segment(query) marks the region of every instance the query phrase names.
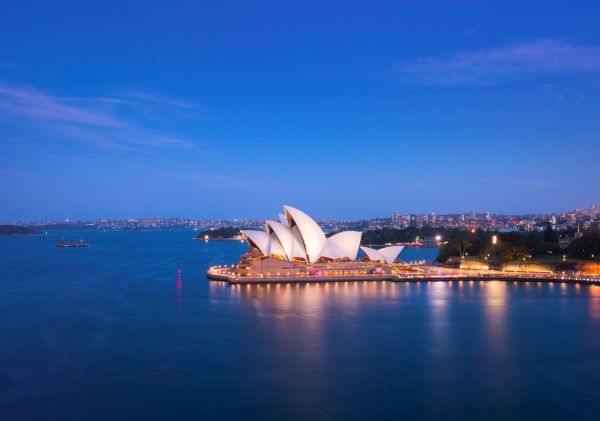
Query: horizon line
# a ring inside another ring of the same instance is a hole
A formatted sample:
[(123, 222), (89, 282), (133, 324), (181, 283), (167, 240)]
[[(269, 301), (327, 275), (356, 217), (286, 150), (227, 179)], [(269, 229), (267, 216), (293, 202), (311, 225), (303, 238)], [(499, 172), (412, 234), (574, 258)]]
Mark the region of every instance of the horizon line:
[[(107, 217), (85, 218), (79, 218), (17, 219), (13, 219), (0, 221), (0, 224), (48, 222), (53, 223), (60, 222), (64, 223), (87, 222), (93, 222), (102, 220), (115, 221), (153, 219), (173, 219), (196, 220), (213, 221), (220, 220), (224, 221), (245, 220), (257, 221), (269, 219), (273, 217), (247, 217), (243, 216), (233, 217), (200, 217), (178, 216), (141, 216), (133, 217)], [(385, 219), (390, 219), (393, 213), (397, 213), (402, 216), (405, 215), (414, 215), (418, 216), (423, 215), (450, 216), (461, 215), (478, 215), (490, 213), (490, 215), (519, 217), (537, 215), (555, 215), (564, 214), (587, 210), (594, 208), (598, 211), (598, 207), (594, 204), (584, 208), (576, 208), (569, 210), (557, 211), (512, 213), (508, 212), (477, 211), (449, 212), (440, 213), (436, 212), (408, 212), (392, 211), (390, 215), (386, 216), (360, 217), (361, 218), (320, 217), (315, 219), (319, 220), (340, 221), (355, 221)]]

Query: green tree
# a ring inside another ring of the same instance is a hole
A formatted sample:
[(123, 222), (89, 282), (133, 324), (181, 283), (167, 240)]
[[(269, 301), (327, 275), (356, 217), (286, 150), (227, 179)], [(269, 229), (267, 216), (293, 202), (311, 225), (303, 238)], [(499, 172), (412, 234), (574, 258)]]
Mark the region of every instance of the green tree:
[(509, 245), (503, 249), (502, 254), (502, 259), (507, 261), (514, 260), (523, 260), (529, 257), (530, 253), (526, 247), (522, 245)]
[(525, 242), (527, 247), (531, 252), (532, 256), (537, 256), (545, 254), (546, 250), (545, 245), (543, 239), (541, 235), (538, 231), (532, 231), (527, 237)]
[(600, 236), (595, 235), (593, 236), (586, 236), (576, 239), (570, 243), (566, 250), (569, 257), (576, 258), (591, 259), (593, 254), (594, 257), (600, 256)]
[(473, 242), (472, 235), (468, 232), (460, 232), (456, 237), (452, 238), (449, 242), (450, 247), (454, 249), (458, 252), (461, 257), (465, 255), (470, 247), (472, 246)]
[(552, 225), (549, 221), (546, 225), (544, 232), (544, 242), (551, 244), (556, 244), (558, 240), (558, 235), (557, 237), (556, 233), (552, 227)]

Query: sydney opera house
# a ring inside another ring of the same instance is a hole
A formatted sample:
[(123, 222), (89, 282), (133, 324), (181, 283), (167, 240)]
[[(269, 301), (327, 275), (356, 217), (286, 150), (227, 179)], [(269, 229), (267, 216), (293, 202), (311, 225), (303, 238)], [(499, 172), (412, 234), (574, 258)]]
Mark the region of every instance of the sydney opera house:
[(376, 281), (444, 281), (470, 279), (483, 280), (504, 280), (547, 281), (598, 282), (597, 278), (576, 274), (566, 278), (564, 274), (550, 274), (542, 272), (529, 272), (524, 279), (523, 272), (508, 270), (471, 269), (423, 266), (418, 263), (408, 264), (396, 260), (404, 246), (392, 246), (375, 249), (360, 245), (362, 232), (346, 231), (327, 236), (315, 221), (303, 212), (290, 206), (284, 206), (284, 213), (279, 215), (278, 220), (266, 220), (264, 231), (252, 230), (242, 230), (241, 234), (248, 244), (249, 248), (237, 265), (213, 266), (208, 269), (207, 278), (214, 280), (226, 281), (231, 284), (282, 282)]
[[(228, 279), (284, 279), (314, 277), (335, 278), (366, 276), (383, 276), (391, 274), (396, 260), (403, 246), (391, 246), (376, 250), (372, 248), (360, 246), (362, 232), (354, 231), (346, 231), (327, 236), (313, 219), (303, 212), (290, 206), (284, 206), (284, 213), (279, 215), (278, 220), (266, 220), (264, 231), (252, 230), (244, 230), (240, 232), (249, 245), (249, 249), (237, 265), (227, 270)], [(364, 257), (358, 259), (359, 249), (363, 251)]]

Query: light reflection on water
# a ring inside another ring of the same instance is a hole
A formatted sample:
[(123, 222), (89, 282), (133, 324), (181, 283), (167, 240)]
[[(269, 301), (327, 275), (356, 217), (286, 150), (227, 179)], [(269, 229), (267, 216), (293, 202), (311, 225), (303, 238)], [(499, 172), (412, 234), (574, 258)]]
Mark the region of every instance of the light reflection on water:
[[(523, 378), (526, 373), (548, 379), (554, 371), (542, 362), (541, 353), (562, 355), (574, 346), (544, 340), (545, 335), (568, 334), (578, 336), (581, 343), (591, 340), (590, 346), (598, 346), (598, 338), (589, 338), (581, 326), (572, 325), (574, 314), (580, 314), (581, 304), (588, 304), (592, 318), (600, 318), (600, 288), (563, 283), (484, 281), (458, 281), (454, 282), (347, 282), (227, 286), (233, 299), (247, 304), (243, 316), (257, 321), (261, 327), (262, 339), (287, 355), (279, 369), (291, 361), (311, 370), (327, 373), (342, 360), (346, 360), (348, 371), (362, 374), (371, 365), (364, 359), (365, 353), (389, 366), (380, 368), (382, 375), (391, 368), (392, 383), (412, 382), (429, 404), (426, 414), (432, 415), (464, 398), (464, 393), (479, 396), (481, 407), (493, 407), (508, 414), (520, 405), (519, 390), (525, 393)], [(307, 384), (323, 395), (331, 395), (327, 378), (317, 375)], [(385, 393), (374, 377), (369, 383), (373, 393)], [(217, 296), (223, 293), (223, 284), (211, 284), (211, 289)], [(295, 385), (285, 392), (294, 395), (303, 389)], [(570, 392), (583, 393), (582, 389), (574, 386)], [(404, 367), (395, 375), (392, 366)]]
[[(216, 296), (221, 296), (225, 290), (231, 299), (262, 308), (258, 315), (274, 314), (282, 315), (299, 313), (308, 318), (319, 318), (330, 308), (341, 306), (345, 314), (358, 316), (357, 309), (374, 305), (387, 307), (392, 306), (400, 307), (404, 304), (416, 301), (427, 306), (433, 324), (447, 321), (450, 304), (460, 303), (472, 306), (476, 304), (481, 307), (485, 315), (486, 325), (492, 336), (497, 337), (503, 334), (506, 327), (506, 320), (510, 307), (509, 302), (512, 296), (517, 295), (527, 299), (528, 294), (534, 295), (542, 293), (566, 297), (584, 295), (588, 304), (591, 316), (600, 319), (600, 287), (565, 283), (482, 281), (400, 282), (353, 281), (349, 282), (315, 283), (286, 283), (229, 285), (219, 282), (209, 282), (209, 291)], [(181, 298), (181, 286), (179, 282), (178, 287), (178, 297)]]
[(489, 282), (483, 282), (481, 286), (484, 297), (483, 296), (487, 324), (493, 336), (502, 335), (504, 327), (507, 308), (507, 300), (509, 284), (501, 281), (491, 281)]
[[(425, 295), (425, 302), (431, 309), (432, 314), (443, 316), (450, 300), (468, 304), (469, 300), (478, 299), (486, 314), (490, 324), (499, 327), (506, 315), (508, 301), (511, 295), (526, 293), (536, 294), (542, 292), (558, 296), (585, 295), (589, 298), (590, 314), (594, 317), (600, 317), (600, 286), (589, 286), (577, 284), (551, 282), (485, 281), (461, 281), (389, 282), (363, 281), (319, 283), (285, 283), (228, 285), (221, 282), (209, 282), (209, 292), (216, 297), (226, 293), (231, 299), (256, 305), (256, 300), (270, 304), (269, 309), (277, 312), (300, 311), (308, 315), (319, 315), (328, 305), (337, 304), (343, 305), (345, 309), (350, 310), (362, 304), (392, 304), (401, 305), (403, 300), (414, 300)], [(182, 299), (182, 283), (180, 278), (177, 282), (177, 298)]]
[(0, 419), (43, 419), (59, 410), (64, 419), (114, 419), (119, 416), (134, 419), (262, 418), (266, 419), (477, 418), (558, 418), (591, 417), (600, 410), (600, 288), (559, 283), (449, 282), (356, 282), (316, 284), (230, 285), (205, 280), (205, 271), (211, 264), (235, 262), (246, 249), (241, 243), (207, 243), (190, 241), (192, 233), (85, 233), (91, 245), (87, 250), (61, 250), (55, 247), (56, 238), (0, 239)]
[(590, 313), (592, 317), (596, 319), (600, 319), (600, 286), (594, 285), (590, 287), (590, 291), (591, 299), (589, 300), (590, 304)]
[[(563, 283), (485, 281), (456, 281), (452, 282), (346, 282), (322, 283), (246, 285), (228, 286), (219, 282), (210, 282), (210, 291), (220, 296), (225, 289), (233, 300), (244, 303), (252, 309), (248, 316), (276, 318), (284, 322), (278, 326), (282, 335), (286, 335), (285, 320), (300, 321), (306, 325), (306, 332), (318, 332), (320, 326), (342, 317), (345, 324), (360, 321), (368, 312), (381, 311), (400, 317), (412, 311), (420, 312), (424, 318), (417, 321), (418, 325), (427, 325), (430, 333), (430, 349), (434, 352), (446, 349), (452, 342), (450, 324), (455, 318), (467, 313), (473, 318), (480, 317), (482, 333), (486, 339), (486, 351), (506, 357), (510, 355), (514, 332), (510, 330), (519, 324), (518, 317), (523, 310), (522, 305), (535, 307), (554, 306), (556, 312), (562, 311), (573, 312), (573, 305), (580, 305), (572, 297), (581, 297), (589, 309), (590, 317), (600, 320), (600, 287)], [(549, 299), (550, 303), (541, 303), (541, 299)]]

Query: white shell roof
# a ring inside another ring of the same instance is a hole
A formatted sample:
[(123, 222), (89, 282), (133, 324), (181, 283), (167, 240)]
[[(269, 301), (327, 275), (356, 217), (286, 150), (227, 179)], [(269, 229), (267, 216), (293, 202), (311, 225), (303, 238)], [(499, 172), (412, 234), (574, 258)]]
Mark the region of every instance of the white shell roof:
[(273, 256), (281, 257), (285, 259), (286, 255), (281, 243), (276, 236), (271, 235), (270, 238), (270, 247), (269, 254)]
[(286, 258), (290, 261), (293, 257), (293, 241), (294, 239), (291, 230), (286, 226), (276, 221), (268, 220), (266, 222), (267, 233), (268, 231), (272, 236), (276, 236), (281, 244), (285, 253)]
[(325, 246), (322, 252), (321, 253), (321, 257), (324, 257), (329, 258), (333, 260), (343, 258), (348, 256), (338, 247), (333, 243), (328, 241), (327, 241)]
[(266, 232), (254, 230), (242, 230), (241, 233), (251, 246), (257, 247), (263, 255), (268, 256), (270, 253), (270, 236)]
[(343, 252), (344, 256), (352, 261), (356, 260), (356, 258), (360, 244), (362, 233), (357, 231), (344, 231), (327, 238), (327, 242), (333, 244)]
[(377, 250), (367, 247), (361, 246), (360, 248), (364, 251), (368, 258), (373, 261), (383, 261), (389, 264), (393, 263), (396, 259), (404, 247), (405, 246), (393, 246), (385, 247), (381, 249)]
[(385, 258), (376, 250), (368, 247), (362, 246), (360, 248), (366, 255), (369, 259), (369, 260), (376, 261), (385, 261)]
[(304, 243), (300, 234), (300, 232), (297, 226), (293, 226), (291, 230), (294, 240), (293, 255), (294, 258), (299, 258), (307, 260), (307, 258)]
[[(304, 259), (312, 263), (316, 262), (320, 257), (324, 257), (336, 260), (346, 258), (352, 261), (356, 259), (362, 233), (357, 231), (342, 232), (327, 238), (317, 223), (302, 211), (289, 206), (284, 206), (285, 215), (279, 214), (279, 221), (273, 220), (267, 220), (265, 226), (265, 232), (253, 230), (242, 230), (242, 234), (251, 247), (257, 247), (264, 256), (269, 256), (273, 255), (290, 261), (296, 258)], [(378, 255), (380, 260), (386, 260), (386, 256)]]
[(279, 222), (284, 225), (287, 226), (288, 226), (287, 216), (286, 218), (285, 214), (279, 213), (278, 216)]
[(403, 250), (404, 246), (390, 246), (378, 250), (379, 253), (384, 257), (386, 262), (389, 264), (393, 263), (396, 259), (402, 250)]
[(316, 262), (320, 256), (323, 249), (326, 243), (326, 238), (323, 232), (316, 222), (306, 214), (299, 210), (289, 206), (284, 206), (285, 214), (286, 212), (288, 222), (292, 226), (295, 224), (297, 226), (304, 244), (306, 253), (308, 260), (312, 263)]

